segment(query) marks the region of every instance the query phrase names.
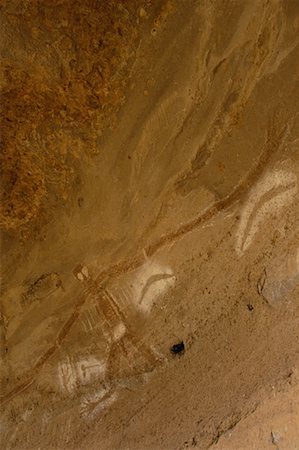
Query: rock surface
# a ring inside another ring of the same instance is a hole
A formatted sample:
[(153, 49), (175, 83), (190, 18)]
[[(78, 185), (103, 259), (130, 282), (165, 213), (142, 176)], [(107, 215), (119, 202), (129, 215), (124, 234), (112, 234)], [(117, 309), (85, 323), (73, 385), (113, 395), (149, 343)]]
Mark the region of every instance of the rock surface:
[[(1, 438), (5, 449), (113, 449), (258, 448), (298, 446), (299, 438), (293, 433), (287, 440), (279, 423), (298, 417), (298, 401), (289, 409), (272, 398), (274, 388), (287, 393), (285, 402), (298, 395), (298, 380), (295, 376), (299, 351), (299, 199), (298, 194), (299, 148), (299, 4), (294, 0), (137, 1), (56, 0), (50, 1), (2, 0), (2, 82), (1, 200), (0, 219), (2, 228), (1, 293)], [(173, 355), (170, 348), (184, 340), (184, 353)], [(256, 432), (256, 421), (265, 421), (265, 434)]]

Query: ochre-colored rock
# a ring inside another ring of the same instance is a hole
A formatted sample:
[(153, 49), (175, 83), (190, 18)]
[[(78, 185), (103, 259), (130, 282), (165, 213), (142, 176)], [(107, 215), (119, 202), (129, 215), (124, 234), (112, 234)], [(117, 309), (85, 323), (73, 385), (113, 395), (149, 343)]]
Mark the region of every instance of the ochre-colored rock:
[(299, 117), (298, 113), (299, 33), (299, 3), (291, 0), (0, 0), (1, 10), (1, 262), (0, 345), (1, 447), (6, 450), (118, 450), (220, 449), (224, 450), (283, 449), (298, 448), (299, 262)]

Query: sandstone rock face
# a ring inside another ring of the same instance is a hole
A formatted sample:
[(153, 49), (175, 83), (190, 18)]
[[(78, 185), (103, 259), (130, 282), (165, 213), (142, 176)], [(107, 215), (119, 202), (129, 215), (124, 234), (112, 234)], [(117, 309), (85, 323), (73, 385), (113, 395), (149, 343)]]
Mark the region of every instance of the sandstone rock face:
[[(298, 427), (283, 428), (298, 417), (299, 405), (285, 406), (298, 390), (299, 312), (299, 114), (299, 5), (293, 0), (252, 1), (104, 0), (1, 1), (1, 225), (1, 437), (4, 449), (124, 449), (245, 448), (289, 447), (299, 443)], [(175, 355), (169, 349), (183, 340), (185, 350)], [(271, 397), (276, 391), (280, 402)]]

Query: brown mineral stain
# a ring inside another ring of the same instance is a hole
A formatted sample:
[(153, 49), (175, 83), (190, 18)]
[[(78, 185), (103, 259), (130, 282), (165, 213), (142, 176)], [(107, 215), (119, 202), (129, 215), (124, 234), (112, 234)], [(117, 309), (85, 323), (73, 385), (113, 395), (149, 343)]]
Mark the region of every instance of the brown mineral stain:
[[(137, 1), (119, 1), (99, 2), (92, 0), (74, 3), (69, 0), (45, 2), (38, 0), (22, 3), (15, 2), (2, 2), (3, 9), (8, 11), (4, 14), (2, 34), (6, 33), (1, 68), (1, 149), (0, 164), (2, 177), (1, 192), (0, 225), (7, 230), (13, 230), (17, 233), (29, 227), (47, 207), (46, 203), (54, 205), (67, 200), (73, 185), (77, 169), (76, 162), (98, 153), (97, 140), (109, 119), (109, 126), (115, 119), (115, 114), (125, 97), (126, 77), (136, 45), (138, 34), (136, 23)], [(52, 213), (48, 211), (44, 215), (49, 219)], [(11, 48), (11, 39), (15, 44)]]

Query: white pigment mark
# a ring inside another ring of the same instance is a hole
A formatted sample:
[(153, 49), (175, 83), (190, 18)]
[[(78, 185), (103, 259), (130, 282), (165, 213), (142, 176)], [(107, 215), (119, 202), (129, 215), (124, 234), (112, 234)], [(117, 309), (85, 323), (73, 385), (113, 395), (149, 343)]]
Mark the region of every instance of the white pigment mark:
[(284, 170), (276, 169), (266, 174), (251, 190), (248, 199), (242, 212), (239, 226), (237, 231), (236, 246), (235, 246), (237, 254), (240, 256), (248, 249), (252, 242), (261, 225), (271, 214), (275, 214), (291, 203), (294, 199), (297, 189), (297, 178), (295, 174)]
[(65, 391), (70, 394), (73, 394), (79, 385), (86, 385), (90, 383), (101, 375), (104, 375), (106, 367), (105, 363), (97, 359), (93, 356), (87, 356), (86, 358), (76, 361), (72, 358), (68, 357), (64, 361), (59, 364), (58, 369), (58, 375), (59, 381), (62, 391)]

